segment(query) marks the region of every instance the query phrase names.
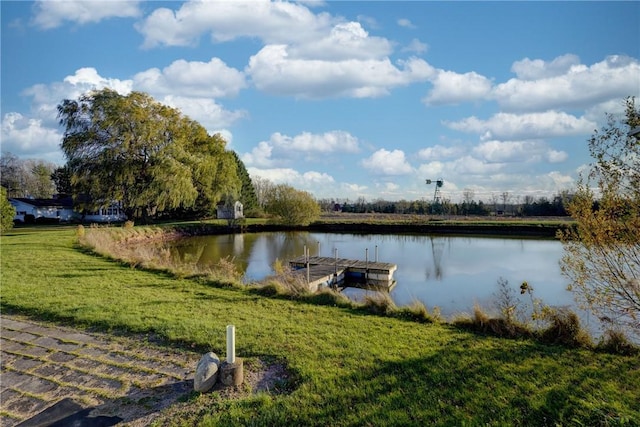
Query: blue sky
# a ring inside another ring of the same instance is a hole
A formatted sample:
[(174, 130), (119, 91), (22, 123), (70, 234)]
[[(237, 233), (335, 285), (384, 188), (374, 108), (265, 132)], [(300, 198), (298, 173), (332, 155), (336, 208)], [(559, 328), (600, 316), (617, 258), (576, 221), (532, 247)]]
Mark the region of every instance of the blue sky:
[(72, 1), (2, 1), (1, 82), (2, 152), (64, 164), (59, 148), (62, 132), (56, 121), (56, 104), (92, 89), (110, 87), (124, 94), (140, 90), (196, 119), (212, 133), (222, 132), (231, 148), (240, 154), (250, 174), (307, 190), (319, 198), (408, 200), (431, 198), (433, 191), (424, 179), (444, 179), (443, 195), (457, 202), (467, 190), (483, 201), (508, 190), (514, 197), (549, 196), (571, 187), (590, 160), (586, 140), (604, 121), (604, 112), (620, 114), (625, 96), (640, 96), (640, 2), (323, 2), (319, 1), (283, 2), (259, 1), (164, 2)]

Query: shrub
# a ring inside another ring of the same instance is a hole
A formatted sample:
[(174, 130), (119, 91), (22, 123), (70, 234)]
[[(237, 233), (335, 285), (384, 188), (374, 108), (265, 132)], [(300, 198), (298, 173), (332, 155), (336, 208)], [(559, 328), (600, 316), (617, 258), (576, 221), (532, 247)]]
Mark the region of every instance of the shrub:
[(631, 343), (622, 331), (618, 330), (606, 330), (597, 346), (598, 350), (610, 353), (630, 356), (640, 354), (640, 348)]
[(264, 296), (271, 296), (286, 295), (286, 290), (281, 281), (275, 280), (269, 280), (267, 283), (257, 288), (257, 293)]
[(479, 332), (496, 336), (509, 338), (528, 337), (532, 336), (532, 332), (530, 329), (516, 321), (503, 318), (492, 317), (483, 310), (477, 303), (474, 307), (474, 313), (472, 317), (464, 317), (454, 320), (453, 324), (457, 326), (473, 330)]
[(397, 309), (397, 317), (404, 318), (420, 322), (428, 323), (435, 322), (434, 318), (430, 314), (425, 304), (420, 301), (414, 300), (409, 306), (403, 307)]
[(377, 292), (376, 294), (370, 295), (365, 296), (364, 301), (364, 307), (370, 312), (374, 314), (381, 315), (389, 315), (396, 310), (396, 306), (391, 297), (388, 293), (382, 292)]
[(589, 334), (582, 328), (579, 318), (575, 312), (567, 309), (552, 309), (548, 308), (543, 315), (546, 320), (550, 322), (550, 326), (541, 332), (541, 337), (543, 341), (555, 344), (560, 344), (572, 347), (592, 347), (593, 343)]
[(317, 292), (308, 298), (309, 302), (320, 305), (334, 306), (347, 308), (354, 306), (350, 299), (341, 293), (326, 287), (321, 289)]

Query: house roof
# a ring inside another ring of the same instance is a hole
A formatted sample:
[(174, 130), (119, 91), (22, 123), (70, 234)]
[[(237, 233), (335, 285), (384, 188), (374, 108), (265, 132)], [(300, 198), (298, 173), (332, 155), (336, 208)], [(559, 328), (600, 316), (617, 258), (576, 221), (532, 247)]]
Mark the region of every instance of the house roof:
[(13, 200), (17, 201), (37, 207), (50, 207), (73, 208), (73, 201), (71, 197), (62, 197), (64, 198), (48, 199), (43, 199), (21, 198), (10, 198), (9, 201)]

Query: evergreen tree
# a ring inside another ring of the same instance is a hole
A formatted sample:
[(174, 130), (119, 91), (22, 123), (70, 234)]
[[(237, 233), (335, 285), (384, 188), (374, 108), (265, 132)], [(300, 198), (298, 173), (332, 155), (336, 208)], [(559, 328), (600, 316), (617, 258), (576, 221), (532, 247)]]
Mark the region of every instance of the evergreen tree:
[(241, 187), (239, 199), (243, 205), (244, 212), (246, 216), (255, 216), (259, 213), (259, 209), (258, 201), (253, 183), (249, 174), (244, 164), (236, 152), (232, 152), (237, 168), (237, 173), (241, 183)]

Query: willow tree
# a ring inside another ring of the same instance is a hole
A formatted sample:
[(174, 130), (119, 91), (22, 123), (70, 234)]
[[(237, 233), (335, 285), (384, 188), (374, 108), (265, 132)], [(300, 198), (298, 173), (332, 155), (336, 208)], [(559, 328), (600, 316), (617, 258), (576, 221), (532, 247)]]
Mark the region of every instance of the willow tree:
[(600, 131), (596, 131), (589, 141), (590, 152), (595, 161), (588, 176), (580, 182), (577, 193), (568, 205), (568, 211), (576, 222), (576, 229), (564, 233), (563, 240), (565, 254), (561, 262), (562, 271), (571, 281), (570, 288), (581, 306), (591, 311), (606, 324), (615, 328), (621, 326), (634, 335), (640, 335), (640, 141), (633, 131), (640, 126), (640, 113), (633, 98), (626, 98), (626, 113), (623, 118), (608, 114), (608, 122)]
[(218, 135), (210, 136), (202, 126), (183, 115), (177, 110), (161, 104), (146, 94), (137, 91), (125, 96), (109, 89), (87, 93), (76, 100), (64, 100), (58, 107), (60, 122), (65, 129), (61, 147), (67, 159), (74, 199), (81, 207), (91, 210), (119, 200), (129, 218), (138, 217), (145, 219), (151, 214), (181, 207), (192, 207), (198, 202), (215, 204), (216, 198), (239, 187), (233, 160), (225, 149), (225, 141)]

